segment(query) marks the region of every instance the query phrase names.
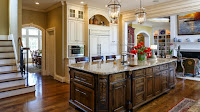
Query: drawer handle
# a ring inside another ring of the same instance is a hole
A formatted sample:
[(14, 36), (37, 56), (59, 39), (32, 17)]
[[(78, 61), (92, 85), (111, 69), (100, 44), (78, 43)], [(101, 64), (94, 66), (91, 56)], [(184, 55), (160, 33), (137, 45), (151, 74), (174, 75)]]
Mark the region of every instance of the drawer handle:
[(77, 89), (75, 89), (76, 91), (81, 93), (85, 95), (88, 95), (86, 93), (81, 91)]
[(86, 81), (88, 79), (80, 78), (82, 81)]
[(78, 75), (77, 77), (76, 75), (75, 78), (79, 79)]

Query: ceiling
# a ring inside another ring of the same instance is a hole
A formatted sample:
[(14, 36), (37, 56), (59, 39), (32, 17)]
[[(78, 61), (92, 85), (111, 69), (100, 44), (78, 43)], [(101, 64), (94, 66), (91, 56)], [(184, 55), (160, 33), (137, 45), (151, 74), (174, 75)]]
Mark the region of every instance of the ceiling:
[[(38, 10), (44, 10), (57, 3), (61, 1), (64, 1), (62, 0), (22, 0), (23, 2), (23, 7), (26, 8)], [(80, 4), (81, 1), (85, 2), (84, 3), (89, 5), (90, 6), (101, 8), (105, 8), (105, 7), (109, 2), (111, 0), (66, 0), (66, 1), (71, 3)], [(118, 0), (121, 1), (121, 10), (124, 11), (125, 11), (138, 8), (139, 6), (139, 4), (140, 0)], [(142, 0), (142, 6), (148, 6), (153, 5), (164, 2), (173, 1), (171, 0), (159, 0), (159, 2), (152, 2), (155, 0)], [(37, 5), (35, 4), (35, 2), (39, 2), (41, 4)]]

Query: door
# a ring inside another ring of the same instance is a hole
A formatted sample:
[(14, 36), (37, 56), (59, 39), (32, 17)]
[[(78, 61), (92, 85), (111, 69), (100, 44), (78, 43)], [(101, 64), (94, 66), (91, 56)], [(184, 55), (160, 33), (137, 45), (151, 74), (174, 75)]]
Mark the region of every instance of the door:
[(91, 35), (90, 36), (90, 57), (95, 56), (99, 55), (98, 54), (98, 48), (99, 50), (98, 44), (98, 40), (97, 36)]
[(68, 33), (67, 31), (68, 35), (69, 40), (68, 38), (70, 44), (76, 43), (77, 41), (77, 37), (76, 39), (77, 34), (76, 36), (77, 31), (76, 33), (77, 29), (76, 31), (76, 21), (74, 20), (68, 20)]
[(109, 46), (110, 48), (109, 44), (110, 46), (109, 40), (109, 36), (99, 36), (98, 41), (99, 46), (100, 44), (100, 52), (101, 50), (100, 55), (109, 55), (109, 48), (110, 50)]
[(160, 74), (162, 73), (156, 73), (154, 76), (154, 91), (155, 95), (157, 95), (161, 93), (161, 75)]
[(53, 28), (49, 28), (51, 29), (47, 29), (46, 34), (46, 58), (47, 64), (46, 62), (47, 66), (46, 64), (47, 68), (47, 75), (49, 75), (54, 76), (56, 71), (56, 65), (55, 67), (56, 63), (55, 61), (56, 57), (56, 52), (55, 47), (56, 49), (55, 42), (55, 29)]
[(152, 97), (153, 97), (153, 83), (154, 85), (153, 80), (153, 75), (150, 75), (146, 76), (146, 99), (148, 99)]
[(76, 38), (77, 42), (81, 44), (84, 43), (85, 33), (84, 25), (85, 27), (84, 23), (85, 25), (84, 21), (76, 21), (76, 35), (77, 33)]
[(111, 84), (110, 87), (110, 96), (109, 94), (110, 98), (110, 103), (112, 108), (109, 110), (113, 112), (118, 112), (125, 111), (126, 109), (126, 84), (125, 82), (127, 81), (122, 81), (120, 82)]

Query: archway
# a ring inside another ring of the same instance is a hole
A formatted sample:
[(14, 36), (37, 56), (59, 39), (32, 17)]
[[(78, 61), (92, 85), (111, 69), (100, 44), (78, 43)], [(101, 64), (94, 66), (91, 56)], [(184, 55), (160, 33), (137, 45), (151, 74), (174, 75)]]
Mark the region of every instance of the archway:
[[(139, 41), (143, 41), (142, 40), (144, 41), (144, 45), (147, 47), (150, 47), (150, 35), (145, 31), (141, 31), (136, 34), (137, 39), (138, 37), (143, 37), (143, 39), (139, 38), (141, 39)], [(138, 42), (138, 39), (137, 40), (136, 42)]]
[(41, 74), (43, 75), (46, 75), (46, 44), (45, 40), (46, 42), (45, 29), (39, 26), (32, 23), (30, 24), (24, 24), (22, 25), (22, 29), (27, 27), (31, 27), (36, 28), (40, 30), (41, 30), (42, 34), (42, 49), (41, 47), (42, 51), (42, 68), (41, 66), (42, 70)]

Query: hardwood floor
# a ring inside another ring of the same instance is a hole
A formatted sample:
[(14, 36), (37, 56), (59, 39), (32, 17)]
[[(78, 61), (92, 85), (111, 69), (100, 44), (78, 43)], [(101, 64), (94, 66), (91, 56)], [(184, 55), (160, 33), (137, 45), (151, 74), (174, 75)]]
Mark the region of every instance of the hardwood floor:
[[(30, 74), (29, 77), (29, 84), (37, 83), (36, 87), (36, 91), (34, 95), (34, 93), (21, 95), (0, 100), (0, 112), (78, 112), (78, 111), (69, 106), (68, 99), (69, 101), (69, 85), (65, 83), (61, 83), (55, 80), (50, 76), (42, 76), (39, 74)], [(138, 109), (138, 112), (166, 112), (184, 98), (190, 98), (196, 100), (200, 99), (200, 82), (178, 79), (177, 82), (176, 88), (172, 90), (167, 94), (163, 95), (160, 97), (150, 102)]]

